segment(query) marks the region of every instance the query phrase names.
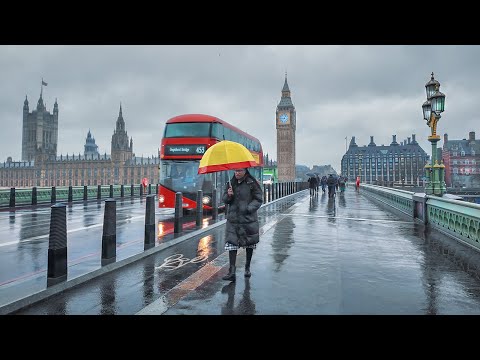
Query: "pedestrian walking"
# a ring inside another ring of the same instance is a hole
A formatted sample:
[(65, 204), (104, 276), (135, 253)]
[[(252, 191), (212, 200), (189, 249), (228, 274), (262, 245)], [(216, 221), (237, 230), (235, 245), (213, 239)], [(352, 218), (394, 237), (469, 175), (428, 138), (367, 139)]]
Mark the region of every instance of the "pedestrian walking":
[(324, 175), (321, 179), (322, 192), (325, 193), (325, 188), (327, 185), (327, 177), (325, 176)]
[(357, 176), (355, 184), (356, 188), (356, 191), (359, 191), (360, 183), (360, 178), (361, 177)]
[(259, 224), (257, 212), (263, 202), (263, 192), (259, 184), (246, 168), (234, 170), (234, 175), (227, 185), (223, 194), (223, 202), (228, 205), (226, 217), (227, 221), (226, 223), (225, 250), (229, 251), (229, 273), (222, 278), (222, 280), (236, 281), (236, 260), (238, 248), (244, 247), (246, 251), (246, 259), (244, 277), (251, 277), (250, 265), (254, 250), (259, 240)]
[(316, 190), (317, 186), (317, 180), (315, 176), (312, 176), (307, 180), (309, 184), (310, 197), (311, 196), (315, 195)]
[(337, 181), (333, 174), (329, 174), (328, 178), (327, 179), (328, 193), (328, 197), (330, 198), (335, 196), (335, 190), (337, 185)]
[(338, 180), (339, 188), (341, 193), (345, 192), (346, 184), (346, 180), (345, 180), (346, 178), (342, 176), (341, 177), (340, 176)]

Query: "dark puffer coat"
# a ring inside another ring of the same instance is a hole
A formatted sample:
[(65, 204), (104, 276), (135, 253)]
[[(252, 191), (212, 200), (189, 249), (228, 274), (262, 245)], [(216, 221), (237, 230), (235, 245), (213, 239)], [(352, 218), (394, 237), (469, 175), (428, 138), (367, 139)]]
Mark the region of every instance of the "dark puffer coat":
[(237, 246), (245, 246), (255, 244), (259, 242), (259, 225), (257, 211), (263, 203), (263, 192), (258, 182), (247, 172), (241, 184), (234, 176), (230, 181), (233, 189), (234, 195), (230, 198), (227, 193), (228, 187), (228, 182), (223, 195), (223, 200), (228, 206), (226, 229), (226, 241)]

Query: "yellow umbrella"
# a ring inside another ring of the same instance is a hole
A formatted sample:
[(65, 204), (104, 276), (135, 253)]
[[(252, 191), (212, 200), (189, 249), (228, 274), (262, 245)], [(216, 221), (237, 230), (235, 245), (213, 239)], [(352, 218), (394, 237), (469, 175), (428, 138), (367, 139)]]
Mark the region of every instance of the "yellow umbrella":
[(203, 174), (221, 171), (258, 166), (258, 164), (253, 157), (250, 151), (245, 147), (239, 143), (226, 140), (220, 142), (215, 144), (209, 148), (207, 150), (201, 158), (198, 170), (198, 174)]

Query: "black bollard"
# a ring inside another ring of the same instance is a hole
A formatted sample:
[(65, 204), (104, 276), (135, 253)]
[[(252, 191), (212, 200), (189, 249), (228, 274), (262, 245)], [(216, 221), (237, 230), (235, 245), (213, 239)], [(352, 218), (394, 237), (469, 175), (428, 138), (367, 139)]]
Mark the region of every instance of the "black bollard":
[(113, 185), (110, 185), (109, 197), (111, 198), (115, 197), (113, 195)]
[(159, 190), (159, 185), (157, 182), (156, 187), (156, 193), (158, 196)]
[(267, 203), (267, 187), (264, 183), (262, 186), (263, 186), (263, 199), (264, 201), (262, 202)]
[(54, 204), (56, 203), (56, 188), (57, 187), (53, 186), (51, 192), (51, 203)]
[(70, 204), (73, 200), (73, 191), (72, 186), (69, 186), (68, 189), (68, 201)]
[(97, 200), (100, 200), (101, 198), (101, 185), (98, 185), (97, 188)]
[(140, 196), (143, 196), (143, 191), (144, 193), (143, 188), (143, 184), (140, 184)]
[(10, 190), (10, 198), (9, 207), (13, 208), (14, 206), (15, 208), (15, 189), (13, 186)]
[(217, 188), (213, 188), (212, 195), (212, 220), (217, 220), (218, 216), (218, 203), (217, 198), (218, 200), (217, 192), (218, 192)]
[(146, 197), (145, 227), (144, 246), (144, 250), (153, 247), (155, 244), (155, 194), (151, 194)]
[(180, 233), (182, 230), (183, 225), (182, 222), (183, 214), (182, 197), (182, 192), (176, 192), (175, 197), (175, 204), (174, 225), (174, 233)]
[(110, 198), (105, 200), (104, 220), (103, 224), (102, 247), (102, 260), (113, 260), (116, 256), (116, 200)]
[(148, 194), (150, 195), (152, 193), (151, 190), (151, 184), (149, 184), (148, 187)]
[(32, 190), (32, 205), (37, 205), (37, 187), (33, 187)]
[(131, 197), (135, 196), (134, 195), (134, 186), (135, 185), (131, 184), (131, 189), (130, 187), (131, 191)]
[(122, 183), (121, 188), (121, 196), (123, 199), (124, 195), (124, 186)]
[(83, 200), (86, 201), (88, 200), (88, 190), (86, 184), (84, 187)]
[(66, 216), (66, 205), (60, 203), (51, 206), (51, 216), (49, 237), (48, 260), (48, 278), (59, 278), (67, 275), (67, 239)]
[(201, 226), (203, 218), (203, 204), (202, 200), (203, 196), (203, 191), (201, 190), (197, 190), (196, 205), (196, 227)]

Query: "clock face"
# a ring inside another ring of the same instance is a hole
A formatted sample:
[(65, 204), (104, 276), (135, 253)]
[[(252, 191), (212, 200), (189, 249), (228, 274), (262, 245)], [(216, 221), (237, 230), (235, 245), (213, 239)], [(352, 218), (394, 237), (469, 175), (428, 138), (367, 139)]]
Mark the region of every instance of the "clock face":
[(286, 123), (288, 120), (288, 114), (284, 113), (279, 116), (279, 119), (282, 123)]

